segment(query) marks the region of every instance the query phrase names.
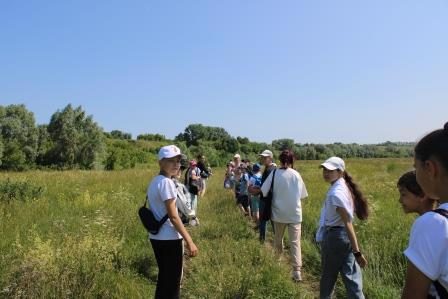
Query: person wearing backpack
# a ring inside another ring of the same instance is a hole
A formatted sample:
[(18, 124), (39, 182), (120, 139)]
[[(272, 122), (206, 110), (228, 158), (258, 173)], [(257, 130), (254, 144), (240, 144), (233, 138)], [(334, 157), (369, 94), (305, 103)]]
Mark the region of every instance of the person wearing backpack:
[[(265, 241), (266, 235), (266, 227), (267, 221), (263, 219), (263, 215), (262, 215), (265, 205), (265, 198), (261, 192), (260, 188), (251, 188), (251, 194), (255, 195), (259, 195), (259, 220), (260, 218), (259, 225), (259, 240), (262, 245)], [(272, 171), (276, 169), (276, 165), (273, 160), (273, 153), (269, 150), (265, 150), (259, 155), (263, 166), (264, 166), (264, 170), (262, 174), (261, 181), (261, 186), (263, 184)], [(275, 233), (275, 229), (272, 220), (271, 222), (272, 228)]]
[(240, 173), (239, 178), (238, 190), (237, 201), (238, 207), (241, 209), (245, 216), (250, 216), (250, 211), (249, 194), (248, 190), (249, 182), (250, 179), (245, 165), (243, 163), (239, 168)]
[(202, 154), (201, 154), (197, 156), (197, 167), (199, 168), (200, 172), (200, 176), (199, 180), (200, 184), (200, 194), (199, 192), (200, 197), (203, 197), (205, 193), (206, 187), (206, 182), (207, 178), (211, 175), (211, 171), (210, 170), (206, 165), (206, 159), (204, 155)]
[(191, 237), (185, 228), (180, 218), (176, 207), (177, 193), (176, 187), (171, 178), (177, 174), (180, 167), (181, 153), (179, 148), (174, 145), (163, 146), (159, 151), (158, 156), (160, 171), (159, 175), (153, 178), (148, 187), (147, 192), (148, 204), (155, 218), (159, 221), (167, 214), (168, 218), (163, 224), (157, 234), (149, 234), (149, 238), (152, 246), (159, 270), (155, 295), (155, 299), (176, 299), (180, 297), (180, 285), (183, 269), (183, 239), (191, 257), (195, 257), (198, 253), (198, 249)]
[(261, 171), (261, 165), (257, 163), (253, 165), (252, 170), (253, 175), (250, 177), (248, 189), (250, 196), (251, 211), (253, 219), (256, 224), (258, 230), (259, 222), (259, 209), (260, 199), (259, 192), (261, 185), (261, 180), (262, 176)]
[(181, 218), (184, 225), (188, 225), (195, 226), (199, 225), (199, 221), (195, 214), (195, 212), (193, 209), (191, 199), (191, 195), (188, 189), (180, 180), (181, 175), (183, 170), (185, 170), (185, 166), (181, 165), (178, 175), (172, 178), (177, 190), (177, 197), (176, 204), (178, 211), (179, 215)]
[(192, 160), (191, 159), (189, 168), (186, 170), (185, 177), (185, 184), (188, 188), (191, 196), (192, 208), (195, 212), (197, 215), (198, 195), (200, 192), (200, 171), (198, 167), (197, 168), (197, 164), (196, 160)]
[(402, 299), (439, 298), (448, 298), (448, 123), (441, 129), (435, 130), (422, 138), (415, 147), (414, 164), (417, 182), (426, 196), (439, 200), (439, 205), (436, 210), (425, 213), (416, 219), (412, 227), (408, 247), (404, 253), (407, 259), (407, 270)]

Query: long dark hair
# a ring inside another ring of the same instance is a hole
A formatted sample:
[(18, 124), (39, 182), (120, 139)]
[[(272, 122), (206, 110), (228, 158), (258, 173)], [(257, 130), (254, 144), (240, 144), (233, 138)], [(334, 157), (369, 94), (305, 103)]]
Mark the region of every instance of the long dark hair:
[(435, 158), (442, 164), (444, 168), (448, 171), (448, 121), (442, 129), (436, 130), (428, 134), (419, 141), (415, 147), (415, 156), (418, 160), (422, 161), (426, 161), (431, 158)]
[(343, 173), (343, 177), (346, 182), (347, 186), (352, 194), (354, 199), (355, 209), (355, 213), (357, 217), (361, 220), (365, 220), (368, 218), (369, 214), (367, 198), (364, 196), (356, 182), (354, 180), (348, 172), (344, 171)]

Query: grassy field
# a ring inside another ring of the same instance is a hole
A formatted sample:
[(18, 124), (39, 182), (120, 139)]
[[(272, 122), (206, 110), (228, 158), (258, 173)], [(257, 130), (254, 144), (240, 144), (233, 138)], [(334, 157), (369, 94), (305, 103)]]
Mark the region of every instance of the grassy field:
[[(136, 211), (143, 202), (147, 185), (157, 168), (108, 172), (96, 171), (74, 171), (56, 172), (34, 171), (22, 173), (0, 173), (0, 181), (28, 182), (33, 185), (44, 187), (40, 198), (26, 201), (14, 200), (0, 202), (0, 297), (35, 298), (151, 298), (155, 288), (157, 268), (147, 236), (139, 221)], [(322, 180), (318, 161), (299, 161), (296, 166), (304, 179), (310, 196), (303, 204), (302, 246), (305, 280), (301, 285), (291, 282), (287, 255), (278, 260), (269, 244), (261, 246), (251, 225), (236, 209), (232, 194), (222, 188), (223, 170), (217, 170), (209, 181), (206, 195), (199, 203), (200, 227), (189, 228), (199, 249), (199, 256), (193, 259), (186, 258), (182, 294), (182, 298), (315, 298), (317, 293), (320, 266), (319, 251), (313, 240), (322, 201), (329, 186)], [(369, 264), (364, 271), (364, 290), (369, 298), (399, 298), (405, 271), (405, 260), (402, 253), (406, 246), (411, 225), (415, 217), (404, 215), (398, 202), (398, 193), (395, 186), (398, 177), (412, 166), (411, 159), (376, 159), (372, 160), (347, 160), (347, 168), (361, 185), (371, 204), (371, 216), (368, 221), (355, 223), (359, 241)], [(344, 298), (344, 288), (339, 280), (336, 297)]]

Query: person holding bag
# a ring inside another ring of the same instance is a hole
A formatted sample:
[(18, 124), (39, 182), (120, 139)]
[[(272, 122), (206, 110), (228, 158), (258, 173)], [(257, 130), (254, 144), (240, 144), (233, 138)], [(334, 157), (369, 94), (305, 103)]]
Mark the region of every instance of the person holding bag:
[(177, 174), (180, 168), (181, 154), (180, 149), (174, 145), (169, 145), (161, 148), (158, 154), (160, 173), (151, 182), (147, 190), (148, 203), (151, 211), (157, 220), (163, 219), (164, 215), (168, 215), (168, 219), (162, 224), (157, 234), (149, 233), (149, 238), (152, 246), (159, 270), (155, 298), (160, 299), (180, 298), (180, 285), (183, 269), (183, 239), (191, 257), (195, 257), (198, 253), (198, 250), (192, 239), (182, 223), (176, 207), (177, 190), (175, 185), (171, 178)]
[(286, 228), (288, 228), (289, 241), (290, 245), (290, 251), (293, 271), (292, 276), (293, 280), (297, 282), (302, 281), (301, 270), (302, 265), (301, 250), (301, 231), (302, 213), (301, 200), (307, 197), (308, 195), (305, 185), (299, 173), (293, 169), (294, 163), (294, 153), (290, 150), (283, 150), (279, 157), (281, 163), (281, 167), (272, 172), (263, 183), (261, 190), (263, 196), (267, 196), (272, 187), (272, 197), (271, 218), (274, 224), (275, 231), (274, 234), (274, 244), (276, 251), (280, 254), (283, 249), (283, 236)]

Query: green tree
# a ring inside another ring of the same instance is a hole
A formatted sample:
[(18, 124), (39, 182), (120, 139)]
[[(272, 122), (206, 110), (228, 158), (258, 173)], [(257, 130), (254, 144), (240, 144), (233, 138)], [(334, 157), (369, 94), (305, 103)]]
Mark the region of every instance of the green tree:
[(25, 105), (9, 105), (8, 107), (0, 106), (0, 134), (3, 140), (4, 147), (2, 168), (7, 169), (22, 170), (30, 167), (34, 165), (37, 154), (37, 141), (38, 137), (34, 114), (26, 109)]
[(272, 147), (277, 150), (282, 151), (286, 149), (292, 149), (294, 146), (294, 140), (292, 139), (288, 139), (284, 138), (286, 139), (282, 139), (274, 140), (272, 142)]
[(230, 138), (230, 135), (222, 128), (216, 127), (204, 126), (201, 124), (191, 124), (186, 127), (183, 133), (181, 133), (175, 137), (175, 141), (185, 141), (188, 147), (193, 146), (191, 145), (197, 146), (200, 144), (200, 140), (209, 141), (221, 141)]
[(48, 131), (48, 125), (40, 125), (37, 127), (38, 133), (38, 139), (36, 163), (39, 165), (44, 165), (49, 164), (51, 163), (47, 163), (47, 155), (53, 145), (49, 134)]
[(110, 132), (110, 138), (124, 140), (128, 140), (132, 139), (132, 134), (130, 133), (126, 133), (119, 130), (114, 130)]
[(90, 169), (94, 167), (95, 163), (99, 160), (103, 150), (103, 135), (102, 130), (93, 120), (92, 116), (87, 116), (80, 106), (75, 109), (69, 104), (61, 111), (57, 110), (52, 116), (47, 129), (53, 144), (48, 154), (48, 162), (62, 168), (78, 168)]
[(3, 152), (4, 148), (3, 146), (3, 142), (0, 134), (0, 168), (2, 164)]
[(165, 141), (166, 139), (165, 135), (159, 134), (141, 134), (137, 136), (137, 140), (155, 141)]

